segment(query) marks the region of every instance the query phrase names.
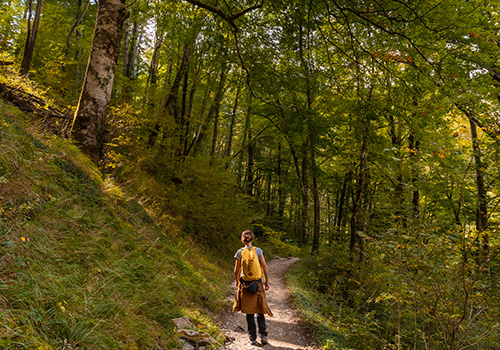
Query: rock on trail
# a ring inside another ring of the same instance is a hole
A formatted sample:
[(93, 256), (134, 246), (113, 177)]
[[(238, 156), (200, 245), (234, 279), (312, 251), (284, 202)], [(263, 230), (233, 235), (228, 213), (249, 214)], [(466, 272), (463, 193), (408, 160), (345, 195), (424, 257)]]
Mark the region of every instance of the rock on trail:
[[(266, 315), (266, 324), (268, 333), (269, 344), (262, 346), (251, 346), (248, 338), (245, 314), (238, 312), (232, 316), (230, 311), (220, 316), (218, 321), (220, 330), (230, 338), (235, 340), (225, 346), (227, 350), (249, 350), (254, 349), (277, 350), (315, 350), (316, 348), (311, 346), (309, 338), (305, 328), (301, 323), (299, 314), (293, 307), (291, 300), (291, 293), (286, 283), (285, 275), (289, 268), (300, 259), (296, 258), (278, 258), (268, 262), (270, 288), (266, 293), (267, 301), (274, 315), (273, 317)], [(236, 288), (233, 284), (233, 292), (231, 296), (232, 300), (234, 300)]]

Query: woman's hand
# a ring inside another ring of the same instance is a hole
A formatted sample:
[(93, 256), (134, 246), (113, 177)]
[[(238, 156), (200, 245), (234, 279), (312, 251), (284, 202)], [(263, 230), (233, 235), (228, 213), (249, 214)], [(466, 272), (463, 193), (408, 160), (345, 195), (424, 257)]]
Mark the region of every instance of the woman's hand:
[(270, 286), (269, 288), (269, 283), (267, 282), (265, 282), (265, 289), (266, 291), (269, 290)]

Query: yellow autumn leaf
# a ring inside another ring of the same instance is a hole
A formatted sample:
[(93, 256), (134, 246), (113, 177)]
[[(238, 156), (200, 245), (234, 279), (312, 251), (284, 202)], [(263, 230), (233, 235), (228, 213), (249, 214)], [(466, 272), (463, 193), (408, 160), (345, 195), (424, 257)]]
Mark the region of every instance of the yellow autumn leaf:
[(67, 303), (64, 301), (60, 302), (57, 303), (59, 304), (57, 304), (61, 311), (64, 312), (66, 311), (65, 307), (66, 306), (62, 305)]

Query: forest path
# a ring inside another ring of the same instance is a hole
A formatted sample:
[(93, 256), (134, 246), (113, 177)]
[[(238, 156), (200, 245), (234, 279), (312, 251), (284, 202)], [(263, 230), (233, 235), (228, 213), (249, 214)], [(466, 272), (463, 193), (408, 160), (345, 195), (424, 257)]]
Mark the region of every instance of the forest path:
[[(299, 260), (298, 258), (280, 258), (278, 257), (268, 262), (270, 288), (266, 293), (266, 297), (270, 308), (275, 316), (271, 317), (266, 315), (266, 323), (268, 334), (269, 344), (262, 346), (252, 346), (249, 342), (247, 330), (245, 314), (238, 312), (232, 315), (230, 311), (225, 313), (218, 318), (220, 330), (234, 341), (226, 345), (226, 349), (231, 350), (247, 350), (254, 349), (277, 350), (312, 350), (317, 349), (310, 345), (309, 337), (305, 328), (301, 323), (299, 314), (293, 307), (291, 299), (291, 292), (286, 283), (285, 275), (291, 266)], [(231, 298), (234, 300), (236, 288), (233, 284)]]

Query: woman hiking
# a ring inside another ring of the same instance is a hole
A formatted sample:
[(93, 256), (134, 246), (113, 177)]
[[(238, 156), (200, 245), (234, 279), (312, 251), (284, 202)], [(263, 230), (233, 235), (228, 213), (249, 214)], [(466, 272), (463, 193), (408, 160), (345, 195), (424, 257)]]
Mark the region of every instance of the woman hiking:
[(242, 231), (241, 240), (246, 246), (237, 251), (235, 255), (235, 262), (234, 275), (237, 288), (236, 299), (233, 306), (233, 312), (240, 311), (246, 314), (247, 325), (250, 342), (253, 345), (258, 345), (256, 328), (254, 315), (257, 314), (257, 322), (262, 345), (268, 344), (268, 341), (264, 314), (273, 315), (266, 301), (265, 292), (269, 289), (268, 268), (261, 248), (253, 247), (252, 244), (255, 236), (252, 231)]

